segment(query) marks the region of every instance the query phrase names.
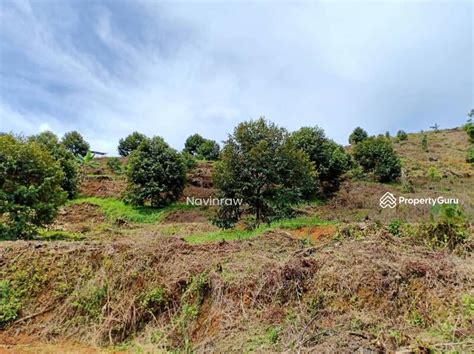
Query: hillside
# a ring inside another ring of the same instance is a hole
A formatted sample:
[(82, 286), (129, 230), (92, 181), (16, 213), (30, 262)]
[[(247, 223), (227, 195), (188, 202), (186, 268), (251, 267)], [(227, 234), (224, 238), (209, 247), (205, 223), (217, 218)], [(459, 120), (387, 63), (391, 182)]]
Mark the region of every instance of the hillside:
[[(179, 203), (157, 210), (131, 208), (118, 199), (126, 186), (124, 176), (110, 169), (104, 157), (86, 169), (81, 188), (82, 197), (63, 207), (55, 223), (41, 234), (42, 240), (0, 243), (0, 273), (3, 309), (19, 314), (17, 318), (0, 330), (0, 351), (24, 352), (98, 352), (103, 350), (157, 352), (163, 351), (232, 352), (252, 351), (377, 352), (402, 350), (424, 352), (428, 350), (468, 352), (474, 350), (473, 232), (474, 168), (464, 161), (469, 146), (466, 134), (461, 128), (427, 133), (428, 151), (421, 149), (421, 134), (409, 134), (406, 141), (393, 140), (395, 148), (402, 158), (403, 176), (399, 183), (381, 184), (357, 176), (347, 176), (337, 194), (329, 201), (300, 205), (298, 217), (261, 226), (253, 231), (244, 231), (240, 224), (235, 230), (221, 231), (209, 221), (213, 214), (212, 207), (195, 207)], [(412, 198), (439, 197), (458, 198), (467, 219), (471, 221), (468, 239), (451, 247), (432, 247), (420, 230), (431, 220), (433, 210), (428, 206), (399, 205), (393, 209), (381, 209), (378, 199), (387, 192)], [(188, 183), (182, 198), (212, 196), (212, 163), (201, 163), (187, 176)]]

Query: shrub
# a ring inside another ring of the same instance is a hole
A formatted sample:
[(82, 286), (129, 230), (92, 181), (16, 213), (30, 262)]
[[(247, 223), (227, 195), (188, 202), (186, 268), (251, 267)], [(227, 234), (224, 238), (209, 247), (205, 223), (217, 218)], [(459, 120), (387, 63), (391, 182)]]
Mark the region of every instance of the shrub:
[(324, 194), (328, 195), (336, 191), (339, 187), (341, 175), (349, 169), (350, 163), (350, 156), (346, 154), (342, 146), (327, 138), (323, 130), (318, 127), (304, 127), (291, 134), (290, 139), (295, 146), (306, 153), (314, 164), (318, 173), (320, 185)]
[[(315, 194), (317, 183), (317, 174), (313, 165), (306, 154), (295, 146), (293, 142), (289, 140), (286, 130), (266, 121), (263, 117), (258, 120), (241, 123), (235, 128), (234, 132), (225, 143), (221, 153), (221, 161), (217, 163), (214, 173), (215, 186), (220, 190), (222, 196), (228, 198), (238, 198), (243, 200), (248, 212), (254, 214), (256, 223), (263, 221), (267, 222), (283, 217), (292, 215), (292, 205)], [(231, 227), (240, 217), (243, 211), (241, 205), (230, 205), (221, 207), (214, 222), (222, 227)]]
[(78, 164), (73, 153), (66, 149), (64, 145), (60, 143), (58, 138), (54, 133), (47, 131), (34, 136), (29, 137), (29, 140), (35, 142), (44, 147), (59, 164), (63, 172), (63, 177), (61, 181), (61, 186), (64, 191), (66, 191), (69, 199), (74, 198), (77, 194), (79, 177)]
[(12, 290), (10, 282), (7, 280), (0, 280), (0, 328), (4, 327), (7, 323), (14, 320), (18, 317), (18, 313), (20, 309), (20, 302), (13, 290)]
[(397, 133), (397, 137), (399, 141), (403, 141), (408, 139), (408, 136), (406, 132), (402, 130), (399, 130)]
[(181, 153), (182, 158), (188, 171), (196, 167), (197, 163), (196, 158), (187, 151), (183, 150)]
[(468, 228), (468, 221), (462, 209), (458, 205), (452, 204), (443, 204), (432, 209), (432, 220), (430, 224), (421, 225), (416, 235), (420, 239), (429, 246), (433, 248), (446, 248), (453, 250), (457, 247), (465, 242), (469, 235)]
[(466, 158), (466, 161), (470, 163), (474, 163), (474, 146), (470, 146), (469, 151), (468, 149), (468, 154)]
[(376, 138), (372, 137), (356, 145), (354, 149), (354, 159), (361, 165), (365, 172), (373, 174), (379, 182), (388, 182), (394, 180), (401, 175), (401, 163), (391, 144), (387, 139), (379, 137)]
[(110, 170), (114, 173), (117, 174), (121, 174), (123, 169), (119, 158), (115, 157), (111, 157), (107, 159), (107, 165)]
[(472, 122), (468, 122), (464, 127), (464, 129), (468, 135), (469, 141), (472, 143), (474, 143), (474, 123)]
[(358, 127), (354, 129), (354, 131), (350, 134), (349, 138), (349, 142), (351, 145), (355, 145), (367, 139), (369, 137), (368, 136), (367, 132), (363, 129), (359, 127)]
[(72, 131), (65, 134), (61, 142), (67, 149), (75, 155), (85, 156), (90, 148), (90, 146), (84, 139), (81, 134), (76, 131)]
[(65, 201), (66, 195), (61, 186), (64, 175), (58, 162), (40, 145), (33, 141), (27, 141), (8, 135), (0, 136), (0, 239), (8, 239), (29, 238), (35, 233), (36, 228), (52, 222), (59, 206)]
[(123, 138), (119, 140), (118, 151), (121, 156), (127, 156), (133, 151), (137, 149), (138, 147), (142, 142), (148, 138), (145, 135), (138, 132), (133, 132), (133, 133), (129, 135), (125, 138)]
[(216, 160), (219, 158), (220, 148), (219, 144), (213, 140), (208, 140), (206, 139), (202, 144), (198, 146), (196, 153), (196, 154), (198, 158), (213, 161), (211, 160)]
[(198, 148), (207, 140), (198, 134), (195, 134), (190, 136), (186, 139), (185, 146), (184, 150), (188, 152), (192, 155), (196, 155)]
[(131, 153), (129, 160), (127, 172), (128, 184), (126, 196), (126, 201), (134, 205), (141, 206), (149, 203), (152, 207), (162, 207), (178, 199), (184, 188), (186, 177), (186, 167), (181, 155), (173, 149), (160, 137), (156, 137), (143, 141), (136, 150)]
[(428, 150), (428, 142), (427, 135), (425, 134), (422, 135), (421, 144), (423, 151), (427, 152)]
[(393, 236), (397, 236), (397, 237), (401, 235), (401, 228), (402, 224), (400, 220), (396, 219), (393, 219), (388, 226), (388, 230)]

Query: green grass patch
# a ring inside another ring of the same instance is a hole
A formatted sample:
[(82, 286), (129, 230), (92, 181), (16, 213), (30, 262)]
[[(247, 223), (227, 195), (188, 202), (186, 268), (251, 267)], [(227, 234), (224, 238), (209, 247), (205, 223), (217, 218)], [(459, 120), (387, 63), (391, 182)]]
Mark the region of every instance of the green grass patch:
[(140, 223), (155, 223), (160, 221), (169, 213), (174, 211), (183, 210), (194, 208), (194, 206), (181, 203), (176, 203), (160, 209), (145, 206), (143, 207), (137, 207), (124, 203), (123, 201), (112, 198), (87, 197), (76, 199), (71, 201), (70, 204), (88, 203), (99, 206), (109, 220), (115, 220), (121, 218), (131, 222)]
[(335, 224), (333, 222), (323, 221), (318, 218), (313, 216), (314, 217), (300, 217), (289, 219), (284, 219), (268, 224), (263, 224), (253, 230), (235, 230), (237, 229), (223, 230), (206, 233), (190, 235), (183, 238), (188, 242), (194, 244), (212, 242), (226, 240), (226, 241), (233, 240), (239, 240), (252, 238), (269, 231), (277, 229), (297, 229), (301, 227), (311, 227), (321, 225)]
[(80, 233), (65, 231), (45, 230), (43, 229), (38, 231), (37, 240), (52, 241), (60, 240), (71, 241), (77, 241), (82, 240), (86, 237)]

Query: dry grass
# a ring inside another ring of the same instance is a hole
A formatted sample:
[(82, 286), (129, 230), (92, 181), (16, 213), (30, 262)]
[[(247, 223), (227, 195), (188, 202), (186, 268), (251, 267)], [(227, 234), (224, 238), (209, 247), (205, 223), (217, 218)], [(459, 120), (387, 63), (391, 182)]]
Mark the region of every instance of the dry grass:
[(10, 335), (26, 335), (33, 341), (75, 340), (91, 346), (116, 344), (126, 341), (129, 349), (136, 347), (168, 350), (192, 348), (198, 351), (242, 352), (252, 349), (279, 351), (352, 351), (360, 349), (391, 350), (403, 346), (431, 346), (449, 342), (460, 351), (472, 347), (473, 329), (462, 296), (471, 296), (474, 268), (472, 258), (462, 258), (446, 252), (432, 251), (420, 246), (405, 247), (404, 241), (369, 227), (362, 238), (331, 238), (313, 245), (295, 239), (286, 231), (271, 232), (252, 240), (190, 245), (176, 238), (150, 239), (145, 242), (87, 243), (61, 243), (5, 242), (0, 250), (3, 277), (10, 280), (17, 290), (29, 289), (22, 298), (21, 319), (6, 328), (0, 339)]

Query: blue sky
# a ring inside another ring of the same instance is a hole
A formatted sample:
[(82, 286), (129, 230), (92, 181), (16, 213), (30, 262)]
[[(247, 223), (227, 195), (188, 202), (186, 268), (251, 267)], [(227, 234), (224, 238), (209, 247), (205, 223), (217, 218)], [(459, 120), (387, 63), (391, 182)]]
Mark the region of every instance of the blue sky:
[(469, 1), (360, 1), (287, 2), (275, 1), (243, 2), (78, 1), (4, 1), (0, 1), (0, 130), (28, 135), (49, 129), (60, 135), (69, 130), (79, 130), (95, 149), (115, 154), (118, 139), (136, 130), (146, 134), (163, 136), (174, 148), (181, 149), (187, 136), (196, 132), (219, 141), (224, 140), (238, 122), (263, 116), (292, 131), (304, 126), (320, 125), (336, 142), (345, 143), (352, 129), (359, 124), (373, 134), (399, 130), (418, 131), (438, 122), (442, 128), (460, 125), (467, 119), (466, 114), (474, 106), (473, 81), (473, 3)]

